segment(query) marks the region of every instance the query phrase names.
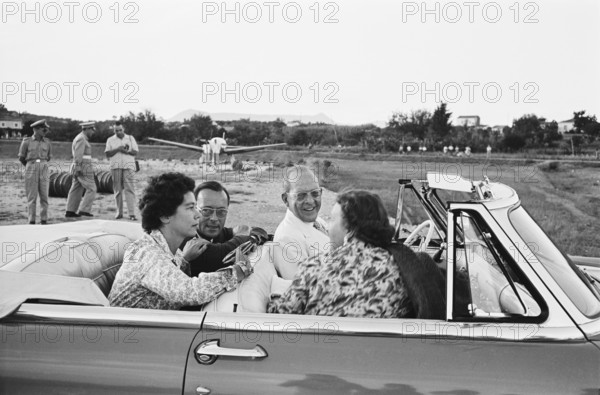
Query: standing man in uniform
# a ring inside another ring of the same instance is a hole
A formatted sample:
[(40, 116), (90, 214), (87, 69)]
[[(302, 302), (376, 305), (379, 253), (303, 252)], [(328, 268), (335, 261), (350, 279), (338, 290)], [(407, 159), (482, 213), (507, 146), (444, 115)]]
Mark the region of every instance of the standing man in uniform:
[[(82, 127), (82, 132), (77, 135), (73, 141), (72, 148), (73, 162), (71, 166), (72, 184), (67, 199), (67, 208), (65, 218), (85, 216), (94, 217), (90, 212), (96, 193), (96, 186), (94, 178), (94, 170), (92, 164), (92, 149), (89, 140), (95, 131), (94, 122), (86, 122), (79, 125)], [(81, 199), (84, 191), (85, 189), (85, 196), (81, 202)]]
[(36, 206), (38, 193), (40, 198), (41, 213), (40, 216), (42, 225), (47, 224), (48, 216), (48, 203), (49, 181), (48, 162), (51, 158), (52, 152), (52, 148), (50, 140), (45, 137), (50, 128), (45, 119), (30, 124), (33, 130), (33, 136), (24, 138), (21, 144), (18, 155), (20, 162), (25, 166), (25, 188), (27, 199), (29, 224), (36, 224)]
[(133, 136), (125, 134), (125, 130), (120, 121), (116, 121), (114, 128), (115, 134), (107, 139), (106, 144), (105, 153), (110, 162), (115, 200), (117, 207), (117, 213), (114, 219), (119, 219), (123, 218), (123, 191), (124, 193), (129, 219), (135, 221), (135, 188), (134, 184), (135, 166), (135, 157), (138, 152), (138, 146)]

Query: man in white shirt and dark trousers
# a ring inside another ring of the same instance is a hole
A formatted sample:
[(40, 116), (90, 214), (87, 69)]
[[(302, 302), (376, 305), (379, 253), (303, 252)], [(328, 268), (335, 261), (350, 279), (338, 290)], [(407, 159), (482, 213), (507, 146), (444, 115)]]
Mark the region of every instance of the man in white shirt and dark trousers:
[(138, 152), (138, 146), (133, 136), (125, 134), (125, 129), (119, 120), (114, 124), (114, 130), (115, 134), (107, 139), (106, 143), (105, 154), (109, 158), (113, 183), (113, 187), (117, 211), (114, 219), (119, 219), (123, 218), (123, 195), (124, 193), (127, 206), (128, 216), (129, 220), (136, 220), (135, 211), (135, 170), (136, 172), (135, 157)]
[(283, 249), (285, 267), (278, 267), (281, 277), (291, 279), (295, 273), (298, 263), (313, 255), (327, 253), (331, 247), (326, 222), (317, 216), (321, 207), (322, 190), (314, 173), (306, 166), (297, 165), (286, 169), (284, 173), (282, 200), (287, 207), (285, 217), (276, 229), (273, 240)]

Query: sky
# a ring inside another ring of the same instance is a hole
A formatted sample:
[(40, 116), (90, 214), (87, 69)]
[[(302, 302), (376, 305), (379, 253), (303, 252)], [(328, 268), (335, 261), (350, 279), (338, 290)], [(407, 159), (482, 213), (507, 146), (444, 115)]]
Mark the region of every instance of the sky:
[(0, 3), (0, 101), (10, 110), (85, 120), (107, 120), (130, 112), (150, 110), (165, 120), (187, 109), (211, 112), (314, 115), (322, 112), (339, 124), (385, 123), (393, 113), (425, 109), (433, 111), (441, 101), (447, 102), (454, 119), (461, 115), (480, 115), (483, 125), (510, 125), (513, 119), (531, 113), (556, 121), (571, 119), (574, 111), (585, 110), (600, 117), (600, 2), (596, 0), (492, 1), (441, 2), (364, 0), (324, 1), (260, 1), (254, 2), (178, 0), (121, 2), (112, 0), (93, 2), (4, 2)]

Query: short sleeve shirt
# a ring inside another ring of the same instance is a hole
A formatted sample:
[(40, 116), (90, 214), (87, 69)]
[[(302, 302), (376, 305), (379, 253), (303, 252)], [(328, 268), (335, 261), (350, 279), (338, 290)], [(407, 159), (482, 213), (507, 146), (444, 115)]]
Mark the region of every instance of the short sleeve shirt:
[(50, 140), (44, 137), (40, 139), (35, 139), (34, 136), (23, 139), (19, 151), (18, 156), (23, 158), (27, 161), (37, 160), (37, 159), (50, 161), (52, 152)]
[[(121, 146), (126, 147), (128, 146), (128, 150), (133, 150), (138, 151), (138, 146), (134, 137), (130, 135), (125, 134), (123, 138), (121, 139), (116, 135), (109, 137), (106, 142), (105, 152), (121, 147)], [(133, 156), (119, 152), (109, 158), (111, 169), (135, 169), (135, 157)]]

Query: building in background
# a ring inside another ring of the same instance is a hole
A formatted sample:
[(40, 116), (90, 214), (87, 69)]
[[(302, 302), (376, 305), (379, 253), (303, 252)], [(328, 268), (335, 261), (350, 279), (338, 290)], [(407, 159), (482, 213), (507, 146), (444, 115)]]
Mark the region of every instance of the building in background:
[(571, 132), (574, 128), (574, 119), (570, 119), (564, 121), (558, 122), (558, 132), (562, 134), (562, 133), (566, 133)]
[(21, 138), (21, 133), (23, 126), (23, 122), (21, 118), (10, 116), (4, 116), (0, 118), (0, 138), (6, 139), (11, 138)]
[(475, 115), (473, 116), (459, 116), (454, 123), (457, 126), (475, 127), (479, 127), (480, 125), (480, 117)]

